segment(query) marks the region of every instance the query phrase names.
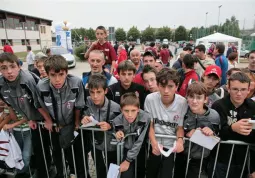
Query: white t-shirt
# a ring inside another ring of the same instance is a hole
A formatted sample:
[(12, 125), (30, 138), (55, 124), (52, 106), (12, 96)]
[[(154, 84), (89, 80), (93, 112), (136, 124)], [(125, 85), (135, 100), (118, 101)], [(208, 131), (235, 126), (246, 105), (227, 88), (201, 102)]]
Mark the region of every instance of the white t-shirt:
[(35, 56), (33, 52), (31, 51), (27, 54), (26, 59), (26, 61), (28, 65), (34, 64), (34, 60)]
[[(159, 92), (155, 92), (150, 94), (146, 97), (144, 106), (144, 110), (150, 113), (151, 113), (154, 122), (154, 126), (155, 134), (160, 134), (167, 135), (176, 136), (177, 126), (183, 126), (184, 117), (187, 111), (188, 106), (185, 98), (175, 93), (175, 97), (173, 102), (169, 107), (165, 107), (161, 100), (161, 96)], [(163, 138), (156, 138), (156, 139), (158, 143), (163, 145), (164, 147), (169, 149), (169, 148), (173, 146), (175, 139)]]

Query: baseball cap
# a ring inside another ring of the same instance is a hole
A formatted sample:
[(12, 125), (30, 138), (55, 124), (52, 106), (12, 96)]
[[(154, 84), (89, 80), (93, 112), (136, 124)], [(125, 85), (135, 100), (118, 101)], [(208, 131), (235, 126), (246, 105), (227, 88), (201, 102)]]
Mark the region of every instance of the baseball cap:
[(154, 56), (152, 57), (156, 58), (156, 56), (152, 50), (149, 50), (145, 51), (146, 52), (142, 55), (145, 56)]
[(207, 67), (204, 73), (205, 76), (212, 74), (215, 74), (219, 77), (217, 78), (221, 78), (222, 73), (221, 68), (215, 65), (211, 65)]

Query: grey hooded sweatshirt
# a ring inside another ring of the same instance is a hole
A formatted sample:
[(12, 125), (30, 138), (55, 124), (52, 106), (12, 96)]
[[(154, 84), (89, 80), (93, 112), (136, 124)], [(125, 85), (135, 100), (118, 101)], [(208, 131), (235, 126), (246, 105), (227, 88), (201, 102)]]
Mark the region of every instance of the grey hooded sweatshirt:
[[(86, 116), (93, 116), (94, 119), (100, 122), (104, 121), (110, 124), (112, 124), (113, 119), (120, 114), (120, 108), (119, 104), (115, 103), (116, 102), (107, 99), (105, 96), (105, 101), (103, 106), (100, 108), (94, 104), (90, 96), (87, 99), (87, 107), (88, 107), (84, 112), (83, 117)], [(96, 149), (101, 150), (103, 151), (105, 148), (104, 137), (104, 133), (100, 131), (96, 132), (95, 133), (95, 145)], [(106, 131), (107, 149), (107, 151), (112, 151), (116, 150), (116, 146), (110, 144), (111, 140), (114, 138), (113, 133), (113, 129), (108, 130), (110, 131)], [(108, 106), (109, 106), (109, 117), (107, 120), (107, 116)], [(109, 105), (109, 101), (110, 101), (110, 107)]]
[(127, 152), (126, 161), (131, 162), (136, 159), (136, 158), (139, 153), (143, 143), (146, 138), (148, 130), (149, 125), (152, 118), (150, 114), (142, 110), (140, 110), (136, 119), (133, 123), (130, 123), (125, 119), (123, 113), (118, 116), (113, 120), (113, 124), (115, 132), (122, 130), (125, 136), (126, 135), (132, 133), (137, 133), (137, 135), (132, 136), (128, 136), (125, 140), (124, 148), (128, 150)]
[[(214, 132), (218, 132), (220, 124), (220, 117), (218, 113), (214, 110), (210, 108), (206, 107), (206, 112), (202, 115), (194, 114), (189, 108), (185, 116), (184, 121), (184, 125), (185, 135), (190, 131), (193, 129), (208, 127), (214, 131)], [(201, 159), (202, 157), (202, 153), (203, 147), (194, 143), (191, 143), (190, 156), (190, 158), (197, 159)], [(188, 154), (189, 146), (189, 142), (185, 142), (184, 149), (185, 154)], [(210, 153), (210, 150), (205, 148), (204, 153), (204, 158), (208, 157)]]

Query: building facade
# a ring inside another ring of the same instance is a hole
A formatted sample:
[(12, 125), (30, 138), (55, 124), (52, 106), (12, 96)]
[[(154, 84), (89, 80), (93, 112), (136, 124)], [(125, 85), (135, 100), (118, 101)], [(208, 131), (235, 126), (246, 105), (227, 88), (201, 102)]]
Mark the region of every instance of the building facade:
[(45, 19), (16, 13), (5, 11), (0, 9), (0, 49), (4, 46), (6, 42), (9, 42), (12, 47), (14, 52), (21, 52), (26, 51), (26, 46), (31, 46), (33, 51), (34, 50), (40, 50), (44, 48), (45, 46), (48, 47), (52, 46), (52, 41), (51, 30), (52, 20)]

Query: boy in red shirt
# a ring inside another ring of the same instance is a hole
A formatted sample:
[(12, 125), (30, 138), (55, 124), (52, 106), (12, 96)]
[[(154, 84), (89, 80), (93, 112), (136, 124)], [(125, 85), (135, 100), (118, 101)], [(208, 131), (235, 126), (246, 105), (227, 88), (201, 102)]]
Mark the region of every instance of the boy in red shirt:
[(104, 68), (109, 70), (109, 73), (112, 73), (115, 66), (115, 65), (117, 58), (116, 54), (114, 49), (110, 43), (106, 41), (107, 33), (106, 28), (102, 26), (98, 26), (96, 29), (96, 35), (97, 41), (93, 42), (91, 46), (85, 54), (84, 56), (86, 60), (89, 56), (89, 53), (93, 50), (100, 50), (104, 52), (105, 58), (105, 63)]
[(165, 66), (168, 64), (170, 56), (169, 52), (167, 48), (167, 45), (166, 44), (163, 44), (162, 48), (163, 47), (161, 51), (160, 52), (161, 61), (162, 61)]

